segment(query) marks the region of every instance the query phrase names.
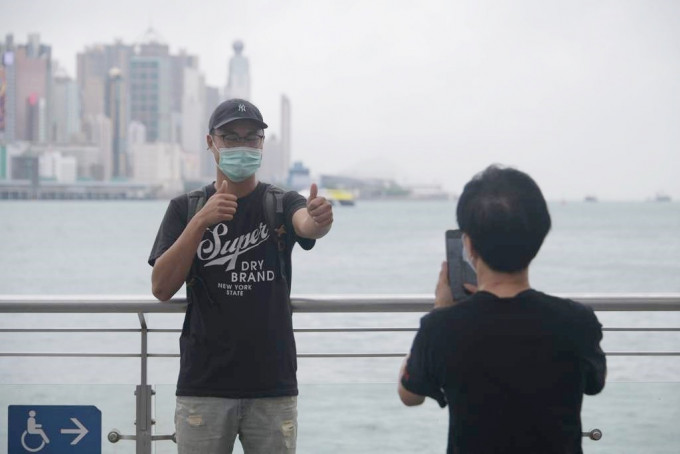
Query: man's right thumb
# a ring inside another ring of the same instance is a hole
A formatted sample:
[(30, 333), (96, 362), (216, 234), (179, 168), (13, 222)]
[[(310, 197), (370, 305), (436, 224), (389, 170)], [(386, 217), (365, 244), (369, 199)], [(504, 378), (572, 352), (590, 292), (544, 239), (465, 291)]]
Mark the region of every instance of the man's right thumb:
[(226, 194), (228, 191), (228, 184), (226, 180), (223, 180), (222, 184), (219, 187), (217, 192), (224, 193)]

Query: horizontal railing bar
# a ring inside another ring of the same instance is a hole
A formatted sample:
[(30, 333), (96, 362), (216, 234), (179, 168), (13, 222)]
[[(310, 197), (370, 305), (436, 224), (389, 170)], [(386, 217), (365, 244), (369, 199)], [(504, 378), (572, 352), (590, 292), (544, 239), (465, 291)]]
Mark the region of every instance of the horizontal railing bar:
[[(343, 357), (348, 358), (371, 357), (402, 357), (406, 356), (407, 352), (402, 353), (326, 353), (300, 353), (296, 356), (300, 358), (328, 358)], [(606, 352), (606, 356), (680, 356), (680, 352)]]
[[(150, 296), (74, 295), (0, 295), (0, 313), (183, 313), (187, 307), (186, 298), (176, 298), (164, 304)], [(294, 295), (291, 299), (294, 312), (303, 313), (389, 312), (427, 312), (433, 308), (433, 295)], [(668, 294), (613, 294), (609, 295), (591, 294), (564, 294), (559, 296), (567, 297), (583, 303), (598, 311), (680, 311), (680, 293)]]
[(349, 332), (347, 333), (356, 332), (415, 332), (419, 328), (375, 328), (367, 327), (365, 328), (298, 328), (293, 330), (297, 333), (336, 333)]
[(623, 327), (611, 328), (603, 327), (602, 329), (603, 331), (622, 332), (680, 332), (680, 328), (643, 328), (645, 327), (639, 328), (627, 328)]
[[(300, 333), (322, 333), (363, 332), (415, 332), (419, 329), (417, 327), (409, 328), (377, 328), (367, 327), (365, 328), (295, 328), (293, 332)], [(645, 328), (646, 327), (638, 328), (609, 328), (603, 327), (602, 331), (625, 332), (680, 332), (680, 328), (657, 328), (653, 327)], [(148, 332), (175, 333), (180, 333), (182, 329), (149, 329)]]
[(302, 353), (298, 354), (298, 358), (381, 358), (381, 357), (385, 358), (396, 357), (403, 358), (408, 353)]
[(126, 353), (51, 353), (43, 352), (29, 353), (13, 352), (11, 353), (0, 353), (0, 357), (90, 357), (113, 358), (140, 358), (142, 354)]
[[(11, 353), (0, 353), (0, 357), (90, 357), (113, 358), (139, 358), (142, 354), (114, 353), (59, 353), (37, 352), (31, 353), (13, 352)], [(298, 358), (327, 358), (340, 357), (349, 358), (372, 357), (402, 357), (408, 353), (402, 353), (298, 353)], [(680, 356), (680, 351), (670, 351), (668, 352), (605, 352), (606, 356)], [(151, 353), (146, 356), (152, 358), (173, 358), (180, 356), (176, 353)]]
[[(106, 333), (139, 333), (142, 329), (91, 329), (69, 328), (23, 328), (19, 329), (0, 329), (0, 333)], [(381, 327), (377, 328), (371, 327), (363, 328), (297, 328), (293, 330), (297, 333), (326, 333), (379, 332), (415, 332), (419, 328), (399, 328)], [(680, 332), (680, 328), (650, 327), (643, 327), (629, 328), (623, 327), (611, 328), (603, 327), (602, 331), (621, 332)], [(152, 333), (181, 333), (181, 329), (148, 329), (147, 332)]]
[(137, 333), (141, 332), (141, 329), (91, 329), (69, 328), (31, 328), (29, 329), (0, 329), (0, 333), (49, 333), (53, 332), (62, 333)]
[(669, 352), (605, 352), (605, 356), (680, 356), (680, 351), (671, 351)]

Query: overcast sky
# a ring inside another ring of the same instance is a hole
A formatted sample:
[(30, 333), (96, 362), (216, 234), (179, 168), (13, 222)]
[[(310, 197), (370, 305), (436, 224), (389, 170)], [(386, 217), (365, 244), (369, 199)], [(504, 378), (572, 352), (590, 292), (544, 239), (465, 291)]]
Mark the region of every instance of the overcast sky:
[(199, 66), (211, 85), (224, 87), (233, 40), (243, 40), (251, 71), (251, 100), (260, 107), (274, 134), (279, 131), (279, 95), (286, 94), (291, 99), (293, 160), (303, 160), (313, 172), (389, 176), (408, 183), (438, 183), (457, 193), (471, 176), (492, 162), (512, 165), (531, 174), (551, 199), (581, 199), (589, 193), (604, 199), (644, 200), (662, 191), (680, 200), (680, 2), (676, 0), (466, 1), (440, 0), (243, 0), (239, 1), (81, 0), (0, 0), (0, 33), (14, 33), (15, 42), (24, 43), (28, 33), (37, 32), (53, 50), (53, 56), (74, 77), (77, 53), (93, 43), (112, 43), (117, 37), (130, 44), (140, 39), (151, 24), (176, 53), (180, 48), (199, 56)]

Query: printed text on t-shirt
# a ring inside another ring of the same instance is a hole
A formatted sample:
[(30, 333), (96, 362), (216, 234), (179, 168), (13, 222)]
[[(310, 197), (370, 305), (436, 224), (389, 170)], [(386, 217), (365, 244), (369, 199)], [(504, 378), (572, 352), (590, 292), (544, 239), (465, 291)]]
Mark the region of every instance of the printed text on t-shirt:
[(198, 257), (201, 261), (207, 261), (204, 267), (227, 264), (226, 271), (235, 269), (238, 256), (256, 247), (266, 241), (269, 237), (269, 230), (266, 224), (261, 222), (259, 226), (251, 232), (239, 236), (233, 239), (227, 240), (228, 228), (225, 224), (221, 223), (216, 226), (211, 232), (213, 238), (205, 239), (200, 243), (197, 251)]

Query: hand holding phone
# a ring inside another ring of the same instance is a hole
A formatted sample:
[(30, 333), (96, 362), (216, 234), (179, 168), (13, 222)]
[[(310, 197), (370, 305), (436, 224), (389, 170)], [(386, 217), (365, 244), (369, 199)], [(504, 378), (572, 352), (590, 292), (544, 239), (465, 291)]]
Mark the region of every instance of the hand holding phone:
[(448, 230), (446, 233), (446, 249), (449, 281), (454, 302), (458, 302), (470, 295), (463, 284), (477, 285), (476, 272), (468, 262), (464, 259), (463, 250), (462, 232), (459, 230)]

